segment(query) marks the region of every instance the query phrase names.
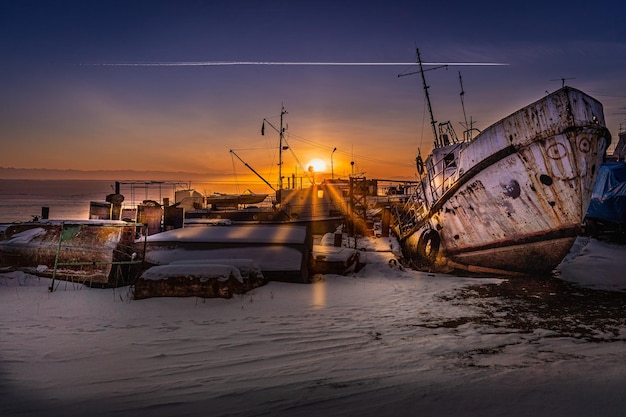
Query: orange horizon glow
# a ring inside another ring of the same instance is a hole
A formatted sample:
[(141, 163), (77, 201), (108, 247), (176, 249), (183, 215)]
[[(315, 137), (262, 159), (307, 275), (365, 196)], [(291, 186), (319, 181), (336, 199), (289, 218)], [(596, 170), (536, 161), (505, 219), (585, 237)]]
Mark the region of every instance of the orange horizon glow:
[[(419, 149), (423, 158), (431, 151), (433, 135), (429, 111), (437, 122), (451, 121), (459, 138), (468, 123), (480, 131), (564, 84), (598, 96), (602, 101), (607, 127), (616, 135), (622, 128), (626, 80), (616, 68), (623, 68), (619, 18), (623, 4), (594, 9), (595, 17), (613, 30), (581, 32), (573, 38), (568, 31), (571, 22), (587, 17), (583, 8), (551, 8), (542, 14), (529, 14), (513, 21), (500, 7), (482, 11), (463, 2), (464, 13), (449, 14), (445, 32), (440, 30), (440, 22), (429, 17), (448, 11), (445, 4), (406, 4), (401, 7), (358, 8), (358, 20), (352, 3), (333, 2), (333, 20), (324, 7), (266, 2), (238, 8), (227, 2), (191, 2), (183, 7), (174, 2), (147, 8), (139, 3), (98, 2), (98, 12), (88, 7), (59, 8), (52, 1), (33, 7), (27, 2), (12, 2), (3, 9), (6, 65), (0, 66), (2, 92), (0, 178), (26, 177), (44, 179), (177, 179), (215, 183), (222, 189), (250, 182), (255, 192), (269, 187), (229, 154), (231, 148), (272, 185), (277, 186), (279, 176), (307, 180), (309, 161), (319, 157), (326, 168), (316, 167), (316, 183), (326, 178), (416, 179), (415, 159)], [(508, 63), (504, 66), (466, 65), (429, 72), (425, 76), (430, 99), (427, 107), (421, 77), (405, 64), (416, 62), (417, 46), (424, 63)], [(527, 31), (531, 19), (546, 19), (548, 32)], [(279, 127), (284, 135), (282, 166), (278, 167)], [(467, 33), (466, 21), (475, 21), (471, 35)], [(607, 67), (599, 57), (611, 57), (613, 64)], [(551, 13), (556, 11), (569, 17), (555, 20)], [(34, 171), (8, 172), (9, 167)], [(492, 22), (507, 22), (507, 30)], [(281, 25), (269, 23), (280, 15)], [(349, 62), (360, 65), (335, 65)]]

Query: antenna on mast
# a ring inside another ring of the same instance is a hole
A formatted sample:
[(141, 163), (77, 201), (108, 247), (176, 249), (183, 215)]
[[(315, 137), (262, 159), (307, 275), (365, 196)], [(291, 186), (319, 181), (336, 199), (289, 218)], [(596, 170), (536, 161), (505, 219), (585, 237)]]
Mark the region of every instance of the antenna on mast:
[(464, 119), (465, 124), (464, 126), (467, 130), (468, 128), (468, 124), (464, 103), (464, 95), (465, 93), (463, 87), (462, 76), (460, 71), (458, 72), (459, 76), (460, 88), (461, 89), (460, 93), (460, 97)]
[(461, 123), (465, 129), (463, 135), (463, 141), (472, 141), (472, 130), (476, 130), (480, 132), (478, 129), (474, 129), (473, 126), (474, 123), (471, 116), (469, 123), (467, 118), (464, 103), (464, 98), (465, 92), (463, 86), (462, 76), (459, 70), (459, 79), (461, 91), (460, 92), (460, 96), (463, 113), (464, 119), (464, 123)]
[(263, 119), (261, 134), (264, 135), (265, 133), (265, 123), (267, 123), (275, 130), (279, 133), (279, 176), (278, 189), (277, 193), (280, 201), (280, 193), (283, 188), (283, 184), (282, 167), (283, 163), (282, 158), (282, 151), (290, 148), (287, 146), (283, 146), (285, 128), (283, 126), (283, 116), (288, 113), (285, 109), (283, 104), (281, 102), (280, 126), (279, 130), (271, 123), (266, 119)]
[(577, 78), (571, 78), (561, 77), (556, 79), (552, 79), (549, 81), (561, 81), (562, 83), (562, 88), (565, 87), (565, 81), (568, 80), (572, 80)]

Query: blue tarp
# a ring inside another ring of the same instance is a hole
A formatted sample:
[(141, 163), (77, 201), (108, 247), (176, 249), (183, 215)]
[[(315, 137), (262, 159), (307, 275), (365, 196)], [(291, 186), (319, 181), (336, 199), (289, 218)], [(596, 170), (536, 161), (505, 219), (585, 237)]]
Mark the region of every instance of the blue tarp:
[(626, 163), (622, 162), (609, 162), (601, 165), (593, 191), (591, 201), (586, 215), (587, 217), (601, 220), (617, 224), (626, 224)]

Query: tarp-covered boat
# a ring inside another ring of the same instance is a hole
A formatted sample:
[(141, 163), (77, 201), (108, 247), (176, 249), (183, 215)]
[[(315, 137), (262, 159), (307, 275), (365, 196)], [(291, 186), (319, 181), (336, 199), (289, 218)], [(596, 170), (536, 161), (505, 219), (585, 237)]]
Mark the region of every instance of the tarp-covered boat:
[(608, 162), (601, 165), (598, 175), (592, 194), (588, 210), (587, 210), (585, 223), (589, 234), (594, 234), (606, 229), (619, 230), (626, 228), (626, 163), (622, 162)]

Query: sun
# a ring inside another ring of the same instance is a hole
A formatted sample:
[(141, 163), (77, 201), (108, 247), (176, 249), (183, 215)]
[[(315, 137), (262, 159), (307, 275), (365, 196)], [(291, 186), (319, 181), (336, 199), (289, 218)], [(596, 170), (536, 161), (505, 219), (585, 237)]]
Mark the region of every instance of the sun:
[(309, 170), (312, 168), (314, 172), (325, 172), (326, 170), (326, 164), (323, 160), (318, 158), (314, 158), (309, 161), (306, 166), (306, 169)]

